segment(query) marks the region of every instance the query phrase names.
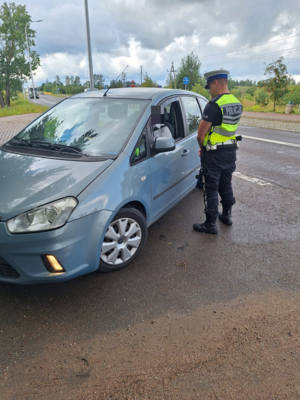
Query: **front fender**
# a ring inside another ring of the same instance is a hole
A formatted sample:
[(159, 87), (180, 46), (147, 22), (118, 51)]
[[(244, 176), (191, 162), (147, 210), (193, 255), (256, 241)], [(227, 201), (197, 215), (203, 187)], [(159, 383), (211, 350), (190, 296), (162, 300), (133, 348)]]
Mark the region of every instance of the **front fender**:
[(78, 197), (79, 203), (70, 218), (70, 221), (77, 219), (102, 210), (108, 210), (115, 213), (119, 210), (126, 204), (133, 201), (137, 201), (144, 205), (147, 215), (147, 222), (151, 221), (151, 195), (152, 191), (151, 184), (151, 173), (149, 163), (147, 159), (135, 165), (131, 166), (129, 156), (123, 152), (107, 169), (84, 190)]

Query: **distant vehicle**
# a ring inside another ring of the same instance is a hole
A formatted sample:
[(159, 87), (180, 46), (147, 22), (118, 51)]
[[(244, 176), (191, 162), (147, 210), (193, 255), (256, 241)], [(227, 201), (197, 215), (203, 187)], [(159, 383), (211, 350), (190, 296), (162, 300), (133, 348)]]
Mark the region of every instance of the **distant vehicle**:
[(40, 95), (44, 95), (44, 92), (42, 91), (41, 90)]
[[(87, 92), (91, 91), (91, 88), (87, 88), (83, 90), (85, 91), (83, 92)], [(98, 91), (99, 89), (98, 88), (94, 88), (94, 91)]]
[[(29, 98), (34, 98), (33, 86), (29, 86), (28, 88)], [(35, 91), (35, 98), (39, 98), (39, 94), (38, 89), (35, 85), (34, 89)]]

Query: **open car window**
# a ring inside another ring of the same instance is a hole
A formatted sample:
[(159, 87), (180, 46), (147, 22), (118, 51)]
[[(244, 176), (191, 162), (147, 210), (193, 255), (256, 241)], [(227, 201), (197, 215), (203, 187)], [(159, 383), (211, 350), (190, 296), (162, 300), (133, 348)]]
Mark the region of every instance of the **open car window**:
[(183, 121), (180, 103), (178, 98), (173, 98), (167, 100), (161, 104), (162, 116), (161, 123), (152, 124), (151, 129), (153, 141), (157, 137), (161, 136), (162, 137), (173, 137), (177, 141), (184, 137), (184, 130)]

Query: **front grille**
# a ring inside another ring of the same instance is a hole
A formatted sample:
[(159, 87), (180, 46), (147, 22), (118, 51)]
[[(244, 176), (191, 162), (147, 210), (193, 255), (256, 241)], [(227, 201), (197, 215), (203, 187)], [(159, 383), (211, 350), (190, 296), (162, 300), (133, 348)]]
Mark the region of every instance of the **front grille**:
[(3, 277), (9, 279), (16, 279), (20, 277), (19, 273), (0, 256), (0, 277)]

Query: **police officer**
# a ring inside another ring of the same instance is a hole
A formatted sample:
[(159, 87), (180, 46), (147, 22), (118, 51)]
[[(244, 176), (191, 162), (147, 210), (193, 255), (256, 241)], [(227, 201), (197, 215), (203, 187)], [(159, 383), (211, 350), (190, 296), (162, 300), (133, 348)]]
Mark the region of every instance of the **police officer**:
[[(228, 91), (228, 71), (221, 69), (203, 74), (206, 79), (206, 84), (205, 88), (208, 89), (212, 98), (207, 104), (203, 112), (202, 120), (199, 126), (197, 139), (200, 147), (199, 154), (201, 157), (201, 167), (203, 179), (203, 190), (205, 207), (206, 221), (201, 224), (194, 224), (193, 227), (195, 231), (213, 234), (218, 234), (217, 221), (218, 217), (225, 225), (232, 225), (231, 210), (235, 200), (232, 189), (232, 174), (235, 170), (236, 152), (238, 145), (236, 138), (236, 131), (242, 112), (242, 106), (238, 100)], [(218, 214), (218, 192), (220, 195), (223, 209), (222, 213)]]

